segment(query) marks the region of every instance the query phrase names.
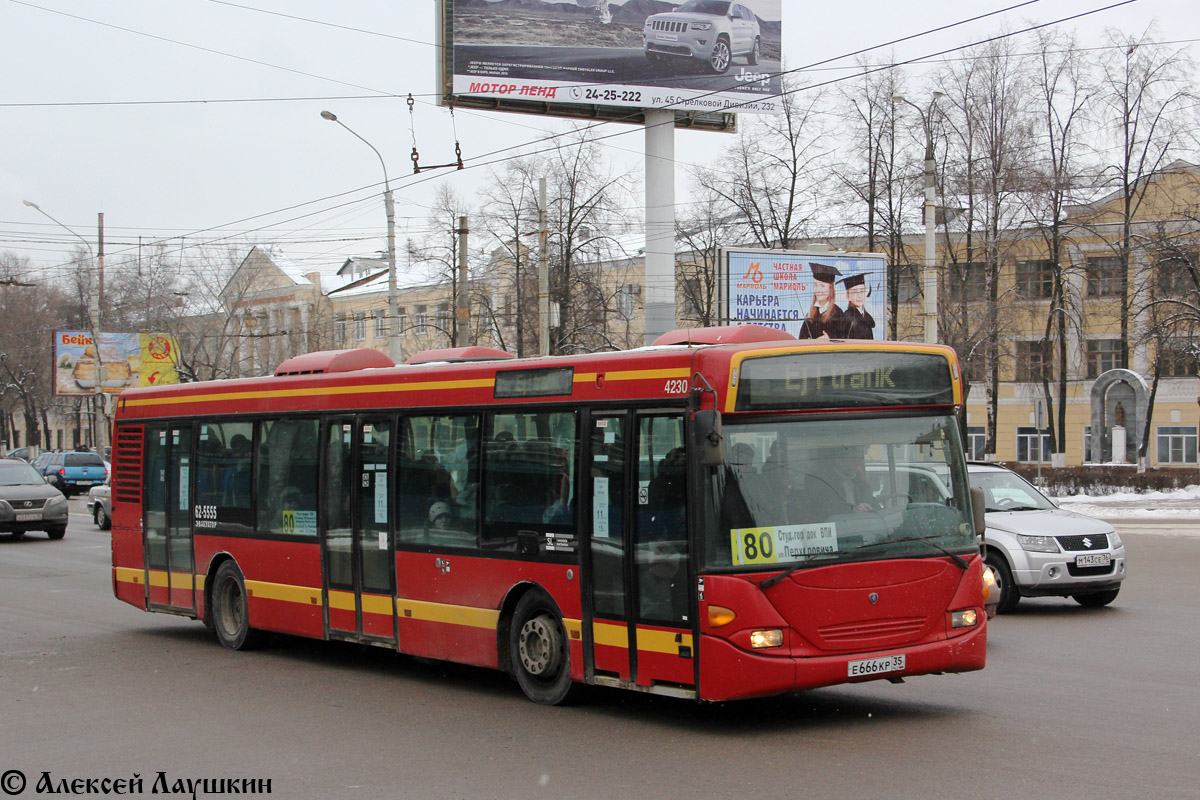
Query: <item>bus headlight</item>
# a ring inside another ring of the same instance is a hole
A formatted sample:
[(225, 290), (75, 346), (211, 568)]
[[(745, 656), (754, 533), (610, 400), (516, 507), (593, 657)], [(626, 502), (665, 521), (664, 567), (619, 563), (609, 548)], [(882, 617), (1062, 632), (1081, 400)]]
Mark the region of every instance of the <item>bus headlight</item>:
[(962, 611), (952, 612), (952, 628), (964, 628), (977, 626), (978, 616), (976, 610), (972, 609), (968, 609)]
[(781, 647), (783, 639), (783, 633), (781, 629), (769, 629), (765, 630), (758, 630), (750, 632), (750, 644), (753, 649), (761, 649)]

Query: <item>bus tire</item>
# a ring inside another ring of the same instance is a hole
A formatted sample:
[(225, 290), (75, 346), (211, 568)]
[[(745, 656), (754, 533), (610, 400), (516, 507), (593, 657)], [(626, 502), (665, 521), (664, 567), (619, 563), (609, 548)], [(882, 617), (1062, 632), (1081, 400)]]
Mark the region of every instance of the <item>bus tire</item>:
[(220, 565), (214, 576), (211, 596), (213, 625), (216, 636), (221, 645), (232, 650), (244, 650), (251, 649), (259, 643), (262, 634), (249, 626), (248, 601), (242, 574), (233, 560), (227, 560)]
[(561, 618), (555, 605), (546, 594), (538, 590), (531, 590), (522, 596), (515, 608), (509, 633), (509, 649), (512, 672), (521, 688), (528, 698), (539, 704), (558, 705), (567, 701), (574, 687), (571, 677), (570, 648)]

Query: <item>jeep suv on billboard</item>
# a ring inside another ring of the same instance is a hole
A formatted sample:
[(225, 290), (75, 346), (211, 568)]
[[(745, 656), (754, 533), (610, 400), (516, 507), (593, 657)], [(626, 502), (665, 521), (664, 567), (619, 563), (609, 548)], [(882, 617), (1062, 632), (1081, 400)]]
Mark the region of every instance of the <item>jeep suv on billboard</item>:
[(753, 12), (743, 4), (721, 0), (689, 0), (674, 11), (652, 15), (646, 19), (644, 30), (644, 52), (649, 61), (659, 61), (668, 57), (676, 57), (703, 60), (714, 74), (724, 74), (728, 69), (733, 57), (744, 56), (750, 65), (758, 64), (761, 54), (761, 34), (759, 21)]

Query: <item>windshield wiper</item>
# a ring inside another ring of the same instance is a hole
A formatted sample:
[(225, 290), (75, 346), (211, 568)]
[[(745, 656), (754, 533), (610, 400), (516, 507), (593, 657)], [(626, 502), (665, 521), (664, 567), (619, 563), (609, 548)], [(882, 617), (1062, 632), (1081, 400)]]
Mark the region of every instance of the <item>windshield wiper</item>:
[(915, 541), (924, 543), (949, 556), (952, 560), (961, 570), (966, 571), (969, 567), (968, 562), (960, 556), (937, 544), (930, 540), (935, 537), (927, 536), (911, 536), (894, 539), (889, 539), (861, 545), (857, 549), (871, 548), (890, 544)]
[(758, 584), (761, 589), (766, 589), (778, 583), (799, 569), (805, 562), (797, 562), (785, 570), (769, 578), (765, 579)]

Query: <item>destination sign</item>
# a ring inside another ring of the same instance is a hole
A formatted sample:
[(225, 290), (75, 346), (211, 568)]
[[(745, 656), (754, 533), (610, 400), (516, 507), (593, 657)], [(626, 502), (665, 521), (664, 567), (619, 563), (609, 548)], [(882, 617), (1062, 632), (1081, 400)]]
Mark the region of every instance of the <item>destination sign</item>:
[(574, 371), (572, 367), (554, 367), (556, 368), (499, 371), (495, 375), (494, 398), (501, 399), (559, 396), (569, 396), (572, 392)]
[(949, 362), (944, 356), (935, 354), (860, 351), (826, 352), (800, 353), (747, 359), (742, 363), (740, 376), (736, 380), (736, 411), (899, 406), (950, 405), (955, 401)]

